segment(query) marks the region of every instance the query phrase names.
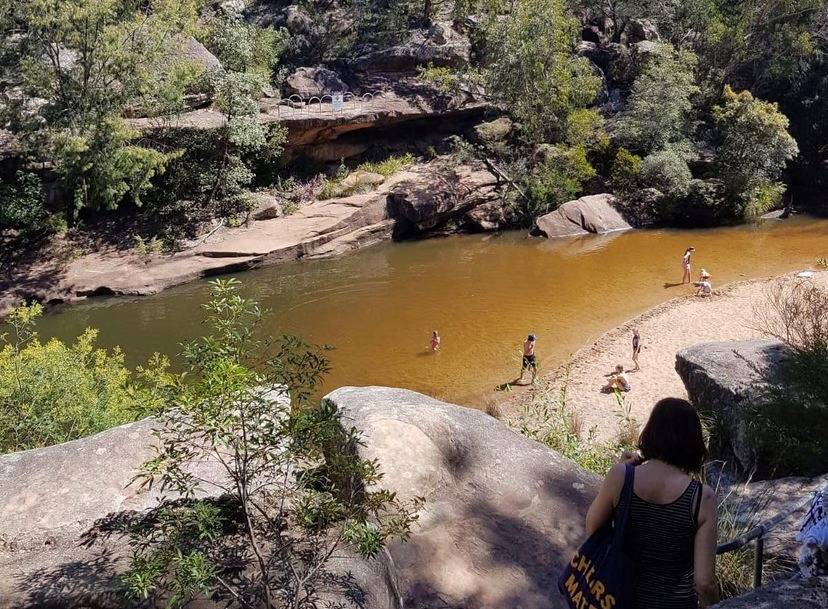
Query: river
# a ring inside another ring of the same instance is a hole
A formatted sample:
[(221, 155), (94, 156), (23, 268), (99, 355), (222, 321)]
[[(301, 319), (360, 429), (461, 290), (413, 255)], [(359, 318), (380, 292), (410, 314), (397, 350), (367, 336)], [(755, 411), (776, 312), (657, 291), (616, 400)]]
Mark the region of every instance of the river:
[[(479, 405), (497, 384), (512, 380), (519, 371), (521, 342), (528, 332), (536, 333), (540, 367), (547, 370), (564, 362), (575, 350), (611, 328), (661, 302), (692, 291), (688, 286), (669, 286), (681, 280), (681, 257), (687, 245), (694, 245), (693, 280), (702, 266), (711, 273), (714, 286), (740, 279), (762, 277), (812, 266), (818, 257), (828, 257), (828, 221), (801, 217), (758, 225), (698, 230), (652, 230), (553, 240), (531, 238), (519, 231), (495, 235), (466, 235), (420, 241), (384, 244), (338, 259), (290, 263), (239, 274), (245, 294), (259, 299), (268, 310), (263, 329), (271, 333), (292, 332), (314, 342), (330, 344), (333, 369), (324, 386), (381, 384), (415, 389), (442, 399), (473, 405)], [(71, 339), (88, 326), (99, 327), (102, 346), (121, 345), (131, 364), (140, 363), (155, 351), (175, 356), (181, 344), (202, 332), (200, 304), (208, 298), (209, 285), (206, 280), (180, 286), (151, 297), (95, 299), (47, 315), (38, 326), (41, 336)], [(437, 354), (428, 348), (431, 329), (439, 330), (444, 345)]]

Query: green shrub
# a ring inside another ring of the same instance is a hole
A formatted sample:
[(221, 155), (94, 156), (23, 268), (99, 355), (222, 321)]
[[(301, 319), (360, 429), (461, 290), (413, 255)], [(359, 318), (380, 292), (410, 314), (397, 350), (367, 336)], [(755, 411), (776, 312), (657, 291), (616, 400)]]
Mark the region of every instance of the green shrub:
[(53, 222), (46, 208), (39, 178), (35, 174), (18, 171), (13, 182), (5, 184), (0, 184), (0, 230), (7, 228), (17, 230), (25, 234), (45, 232), (53, 227)]
[(10, 335), (4, 335), (4, 345), (0, 353), (0, 452), (10, 452), (46, 446), (82, 437), (145, 416), (154, 410), (158, 404), (148, 387), (161, 385), (167, 377), (167, 362), (156, 355), (147, 368), (132, 372), (125, 367), (123, 353), (117, 348), (110, 351), (95, 346), (98, 331), (88, 328), (73, 344), (68, 345), (56, 339), (41, 343), (34, 331), (35, 320), (42, 314), (42, 306), (35, 304), (16, 308), (9, 317)]
[(590, 151), (604, 151), (609, 146), (610, 140), (605, 128), (605, 121), (599, 112), (593, 108), (586, 109), (582, 108), (571, 111), (567, 117), (565, 140), (570, 146), (582, 146)]
[(762, 474), (771, 474), (777, 477), (790, 475), (809, 476), (823, 473), (828, 459), (828, 314), (828, 291), (807, 281), (776, 282), (768, 291), (766, 306), (755, 308), (754, 319), (759, 330), (784, 342), (789, 351), (778, 364), (763, 371), (764, 384), (760, 388), (761, 399), (755, 401), (747, 413), (748, 430), (757, 458), (763, 469)]
[(582, 192), (583, 184), (596, 175), (595, 169), (588, 161), (585, 148), (580, 146), (570, 148), (546, 145), (543, 149), (543, 160), (524, 181), (524, 190), (529, 200), (526, 207), (527, 214), (533, 218), (543, 214), (576, 197)]
[(462, 91), (461, 87), (462, 81), (459, 73), (449, 68), (440, 66), (436, 67), (430, 64), (426, 67), (418, 67), (418, 77), (422, 80), (433, 84), (440, 93), (447, 96), (455, 97), (460, 95)]
[(684, 197), (688, 192), (692, 178), (690, 170), (685, 160), (675, 151), (669, 148), (652, 153), (644, 158), (640, 167), (640, 176), (644, 186), (656, 189), (668, 197), (675, 200)]
[[(161, 491), (160, 507), (125, 526), (133, 551), (130, 569), (125, 574), (129, 597), (153, 606), (182, 607), (201, 599), (247, 607), (322, 607), (325, 585), (333, 581), (327, 562), (347, 546), (365, 558), (375, 557), (391, 539), (406, 540), (417, 517), (418, 499), (403, 502), (381, 486), (382, 474), (376, 461), (363, 459), (356, 449), (361, 443), (360, 432), (346, 423), (336, 405), (324, 400), (314, 403), (315, 388), (330, 367), (322, 349), (290, 336), (268, 337), (267, 342), (259, 341), (262, 310), (257, 302), (242, 298), (236, 280), (214, 282), (212, 299), (204, 306), (209, 334), (184, 346), (187, 379), (178, 383), (158, 417), (159, 446), (157, 456), (143, 464), (137, 480)], [(192, 474), (208, 463), (221, 471), (209, 483)], [(222, 496), (216, 501), (186, 501), (207, 492)]]
[(769, 103), (756, 98), (748, 91), (736, 92), (726, 85), (721, 104), (713, 107), (713, 117), (716, 128), (717, 145), (716, 160), (716, 174), (726, 187), (734, 208), (734, 215), (748, 219), (762, 213), (777, 203), (784, 189), (775, 182), (789, 161), (799, 154), (797, 143), (788, 132), (789, 121), (775, 103)]
[(414, 164), (415, 158), (410, 153), (406, 153), (400, 156), (391, 156), (379, 162), (366, 162), (359, 165), (358, 169), (366, 172), (375, 173), (388, 177)]
[(612, 166), (611, 175), (611, 180), (614, 191), (618, 194), (623, 196), (635, 193), (641, 186), (641, 171), (642, 159), (625, 148), (621, 147), (617, 152)]
[(597, 442), (595, 429), (591, 429), (584, 433), (581, 420), (577, 412), (569, 408), (566, 397), (566, 381), (561, 389), (556, 391), (548, 385), (537, 382), (531, 400), (524, 403), (516, 419), (509, 421), (510, 425), (524, 435), (547, 446), (575, 462), (585, 469), (604, 476), (617, 461), (620, 454), (625, 450), (632, 449), (637, 439), (638, 424), (630, 415), (629, 405), (625, 404), (623, 397), (617, 397), (619, 408), (618, 414), (619, 423), (618, 438), (611, 442)]
[(558, 141), (563, 138), (567, 127), (567, 118), (572, 111), (592, 104), (601, 86), (601, 80), (594, 72), (588, 59), (575, 55), (573, 41), (580, 27), (563, 0), (526, 0), (513, 4), (510, 13), (486, 21), (484, 28), (484, 76), (487, 92), (496, 99), (507, 104), (511, 113), (522, 125), (521, 135), (529, 142)]
[(615, 135), (620, 142), (639, 152), (646, 153), (676, 144), (686, 144), (692, 131), (694, 115), (693, 99), (699, 92), (695, 76), (697, 58), (691, 51), (675, 51), (668, 45), (663, 45), (663, 52), (647, 61), (642, 72), (635, 80), (627, 108), (620, 118)]

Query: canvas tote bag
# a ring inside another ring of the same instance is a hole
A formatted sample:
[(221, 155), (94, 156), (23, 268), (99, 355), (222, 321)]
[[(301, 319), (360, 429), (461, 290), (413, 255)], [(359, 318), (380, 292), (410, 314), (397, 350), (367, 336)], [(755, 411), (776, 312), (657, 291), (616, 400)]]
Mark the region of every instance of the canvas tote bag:
[(612, 518), (606, 524), (587, 539), (567, 565), (559, 579), (558, 586), (571, 609), (628, 609), (627, 591), (631, 582), (632, 572), (630, 561), (625, 558), (623, 550), (624, 534), (632, 496), (635, 467), (627, 463), (623, 488)]

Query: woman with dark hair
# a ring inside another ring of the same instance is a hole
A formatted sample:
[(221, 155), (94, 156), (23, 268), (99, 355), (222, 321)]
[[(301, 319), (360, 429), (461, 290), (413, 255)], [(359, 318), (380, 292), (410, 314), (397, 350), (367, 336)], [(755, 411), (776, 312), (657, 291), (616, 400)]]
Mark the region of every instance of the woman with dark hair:
[(587, 535), (591, 535), (609, 520), (619, 500), (625, 477), (625, 462), (636, 465), (625, 536), (624, 552), (633, 565), (634, 580), (630, 588), (630, 606), (635, 609), (695, 609), (713, 604), (718, 600), (714, 572), (717, 534), (716, 499), (713, 490), (690, 477), (699, 473), (707, 456), (700, 419), (694, 407), (688, 401), (667, 397), (656, 404), (639, 438), (639, 454), (625, 453), (620, 462), (611, 469), (587, 514), (586, 525)]

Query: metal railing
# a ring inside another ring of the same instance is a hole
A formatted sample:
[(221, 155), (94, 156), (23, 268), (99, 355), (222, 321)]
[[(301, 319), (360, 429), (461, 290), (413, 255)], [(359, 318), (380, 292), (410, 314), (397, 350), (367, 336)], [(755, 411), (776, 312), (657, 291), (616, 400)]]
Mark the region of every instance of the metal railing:
[(813, 500), (814, 494), (808, 494), (793, 506), (756, 526), (743, 534), (717, 547), (716, 554), (720, 555), (738, 550), (755, 540), (754, 571), (754, 589), (762, 586), (762, 576), (764, 557), (764, 539), (766, 534), (795, 512), (807, 505)]
[(322, 114), (323, 112), (332, 113), (342, 112), (355, 106), (373, 108), (375, 98), (383, 96), (383, 91), (367, 92), (361, 95), (356, 95), (346, 92), (337, 92), (315, 96), (306, 99), (295, 94), (280, 100), (276, 106), (277, 115), (281, 117), (283, 110), (291, 114), (301, 112)]

